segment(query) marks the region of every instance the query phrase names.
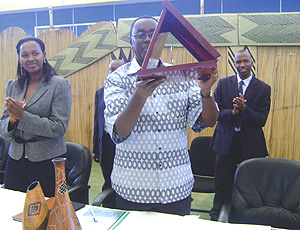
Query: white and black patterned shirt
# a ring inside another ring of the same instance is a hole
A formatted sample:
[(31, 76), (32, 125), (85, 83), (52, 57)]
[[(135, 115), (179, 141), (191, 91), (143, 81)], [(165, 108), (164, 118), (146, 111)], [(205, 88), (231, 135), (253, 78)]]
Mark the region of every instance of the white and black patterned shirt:
[(194, 182), (187, 147), (187, 123), (196, 132), (200, 132), (206, 127), (197, 120), (202, 111), (202, 103), (199, 84), (194, 80), (175, 82), (165, 82), (157, 88), (147, 100), (140, 114), (138, 121), (136, 125), (128, 137), (121, 139), (114, 130), (114, 125), (118, 116), (124, 109), (132, 97), (136, 88), (136, 83), (137, 71), (141, 68), (134, 57), (132, 62), (126, 64), (120, 67), (105, 79), (105, 128), (116, 144), (116, 152), (111, 179), (113, 189), (126, 200), (139, 203), (162, 203), (162, 204), (174, 202), (184, 199), (190, 195)]

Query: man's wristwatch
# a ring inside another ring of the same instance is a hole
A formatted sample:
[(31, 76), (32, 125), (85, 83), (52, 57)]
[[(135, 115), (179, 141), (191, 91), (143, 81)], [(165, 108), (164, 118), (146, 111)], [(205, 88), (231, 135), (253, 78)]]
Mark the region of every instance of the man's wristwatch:
[(201, 97), (205, 99), (207, 99), (211, 97), (212, 97), (212, 93), (211, 88), (208, 95), (203, 95), (201, 91), (200, 92)]

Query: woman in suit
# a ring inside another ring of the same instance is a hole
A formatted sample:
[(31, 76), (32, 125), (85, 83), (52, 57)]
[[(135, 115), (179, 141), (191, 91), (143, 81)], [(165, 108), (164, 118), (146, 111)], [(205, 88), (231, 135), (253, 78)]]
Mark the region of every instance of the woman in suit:
[(9, 151), (9, 157), (7, 163), (4, 182), (6, 188), (25, 192), (29, 184), (34, 181), (39, 181), (46, 196), (54, 196), (55, 186), (55, 174), (52, 159), (66, 154), (65, 133), (70, 119), (71, 107), (71, 86), (67, 79), (57, 76), (54, 69), (48, 62), (46, 58), (45, 46), (42, 40), (32, 37), (27, 37), (20, 40), (16, 47), (18, 56), (17, 79), (8, 81), (5, 88), (6, 93), (3, 112), (0, 122), (0, 132), (4, 137), (12, 139)]

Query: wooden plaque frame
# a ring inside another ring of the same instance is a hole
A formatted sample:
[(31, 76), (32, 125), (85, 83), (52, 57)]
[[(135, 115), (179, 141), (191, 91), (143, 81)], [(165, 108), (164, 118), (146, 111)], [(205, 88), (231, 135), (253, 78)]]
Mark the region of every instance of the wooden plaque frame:
[[(138, 80), (141, 80), (149, 78), (155, 78), (168, 75), (173, 75), (175, 71), (185, 70), (198, 71), (200, 75), (199, 79), (206, 79), (217, 66), (217, 60), (219, 59), (220, 55), (216, 49), (181, 15), (169, 1), (165, 0), (162, 4), (163, 8), (159, 21), (147, 51), (141, 70), (138, 71)], [(160, 58), (165, 42), (169, 33), (170, 33), (194, 56), (198, 62), (194, 63), (185, 64), (155, 68), (151, 68), (151, 61)]]

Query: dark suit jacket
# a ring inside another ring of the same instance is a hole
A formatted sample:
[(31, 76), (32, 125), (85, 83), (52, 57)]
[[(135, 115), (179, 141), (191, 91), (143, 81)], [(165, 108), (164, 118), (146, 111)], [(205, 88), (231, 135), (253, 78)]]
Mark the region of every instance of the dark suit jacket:
[[(262, 128), (265, 125), (270, 108), (270, 101), (271, 103), (270, 94), (271, 90), (270, 86), (253, 76), (253, 77), (243, 97), (247, 100), (245, 111), (238, 116), (242, 116), (241, 135), (242, 153), (245, 158), (259, 157), (263, 157), (268, 155), (264, 136)], [(237, 121), (237, 116), (232, 116), (233, 104), (233, 98), (238, 96), (237, 75), (228, 77), (219, 80), (218, 85), (214, 93), (214, 98), (218, 105), (220, 110), (218, 121), (211, 143), (211, 148), (218, 154), (226, 156), (229, 152), (232, 141), (234, 129)]]
[[(93, 153), (99, 153), (99, 162), (102, 167), (104, 163), (106, 167), (111, 168), (112, 168), (112, 163), (115, 153), (115, 145), (110, 138), (109, 134), (104, 131), (104, 125), (105, 121), (104, 116), (105, 105), (104, 100), (104, 88), (102, 87), (96, 91), (95, 98), (95, 104), (94, 125), (93, 146)], [(101, 154), (105, 151), (105, 157)]]

